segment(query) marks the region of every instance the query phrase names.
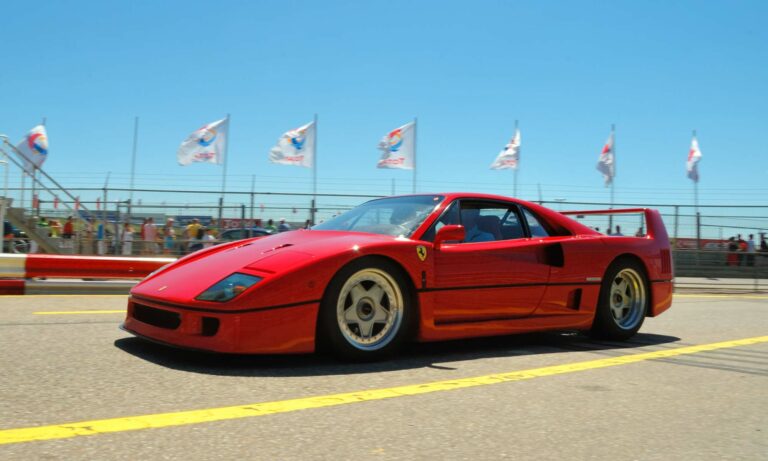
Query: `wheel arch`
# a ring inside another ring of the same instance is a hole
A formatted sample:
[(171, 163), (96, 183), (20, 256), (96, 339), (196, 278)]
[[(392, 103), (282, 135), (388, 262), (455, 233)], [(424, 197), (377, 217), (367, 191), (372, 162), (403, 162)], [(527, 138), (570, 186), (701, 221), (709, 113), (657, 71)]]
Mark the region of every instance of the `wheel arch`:
[(647, 296), (648, 296), (648, 304), (645, 315), (646, 317), (650, 316), (651, 309), (650, 307), (654, 305), (653, 292), (650, 285), (649, 268), (645, 261), (639, 255), (632, 253), (622, 253), (613, 258), (609, 264), (605, 267), (604, 276), (607, 274), (609, 269), (621, 261), (632, 261), (638, 264), (643, 271), (643, 276), (645, 280)]
[[(366, 254), (348, 261), (337, 269), (329, 282), (324, 288), (322, 293), (321, 304), (325, 301), (331, 288), (333, 283), (342, 271), (353, 264), (362, 264), (369, 261), (373, 264), (377, 262), (384, 262), (395, 268), (400, 276), (405, 282), (404, 293), (409, 297), (415, 318), (412, 324), (414, 328), (406, 333), (410, 341), (415, 338), (420, 324), (421, 312), (418, 296), (417, 288), (410, 273), (395, 258), (380, 254)], [(318, 309), (315, 331), (315, 340), (317, 345), (322, 341), (322, 337), (320, 317), (322, 314), (322, 309)]]

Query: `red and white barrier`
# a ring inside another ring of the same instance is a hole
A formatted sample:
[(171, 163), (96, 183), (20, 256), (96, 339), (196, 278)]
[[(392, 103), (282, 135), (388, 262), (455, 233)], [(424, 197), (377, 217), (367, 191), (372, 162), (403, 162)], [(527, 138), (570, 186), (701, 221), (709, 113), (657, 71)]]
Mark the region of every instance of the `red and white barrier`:
[(66, 294), (80, 295), (113, 294), (127, 294), (134, 285), (138, 283), (138, 280), (89, 280), (85, 281), (81, 280), (64, 280), (4, 279), (0, 279), (0, 296), (5, 295), (32, 295), (37, 294), (41, 295)]
[[(0, 294), (65, 293), (80, 293), (127, 292), (136, 282), (161, 267), (176, 260), (173, 258), (140, 258), (66, 255), (24, 254), (0, 254)], [(35, 278), (76, 279), (90, 279), (86, 281), (61, 280), (53, 281), (30, 280)], [(119, 281), (104, 279), (121, 279)]]

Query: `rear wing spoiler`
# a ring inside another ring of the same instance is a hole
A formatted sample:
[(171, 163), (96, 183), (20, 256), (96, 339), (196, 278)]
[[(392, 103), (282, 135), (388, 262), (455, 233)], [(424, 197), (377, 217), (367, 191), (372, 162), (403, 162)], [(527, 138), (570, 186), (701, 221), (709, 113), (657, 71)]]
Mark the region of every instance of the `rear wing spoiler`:
[(645, 224), (647, 228), (646, 234), (647, 238), (665, 241), (668, 245), (668, 235), (664, 223), (658, 210), (647, 208), (626, 208), (624, 209), (592, 210), (572, 211), (564, 211), (558, 212), (564, 215), (599, 215), (622, 214), (636, 214), (643, 213), (645, 218)]

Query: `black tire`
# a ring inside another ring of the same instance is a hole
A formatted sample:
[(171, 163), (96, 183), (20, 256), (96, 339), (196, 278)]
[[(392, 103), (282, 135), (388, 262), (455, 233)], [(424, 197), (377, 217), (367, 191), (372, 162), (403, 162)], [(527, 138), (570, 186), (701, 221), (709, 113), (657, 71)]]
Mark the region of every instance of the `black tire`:
[(612, 340), (625, 340), (635, 335), (642, 325), (645, 318), (650, 300), (650, 290), (644, 267), (638, 261), (629, 258), (621, 258), (613, 263), (607, 270), (603, 279), (597, 309), (590, 334), (596, 338)]
[(362, 361), (377, 360), (390, 356), (400, 349), (405, 342), (411, 338), (416, 319), (412, 290), (399, 267), (386, 259), (370, 257), (354, 261), (340, 270), (331, 281), (322, 301), (319, 315), (317, 336), (321, 346), (328, 348), (337, 357), (347, 360)]

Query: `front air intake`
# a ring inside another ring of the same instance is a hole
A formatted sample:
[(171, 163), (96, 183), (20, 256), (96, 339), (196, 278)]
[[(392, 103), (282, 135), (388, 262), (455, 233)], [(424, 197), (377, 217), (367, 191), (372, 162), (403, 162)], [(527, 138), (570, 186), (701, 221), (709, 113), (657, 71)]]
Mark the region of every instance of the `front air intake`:
[(137, 320), (144, 323), (161, 328), (169, 329), (173, 330), (178, 328), (181, 323), (180, 314), (139, 304), (134, 304), (133, 309), (133, 317)]

